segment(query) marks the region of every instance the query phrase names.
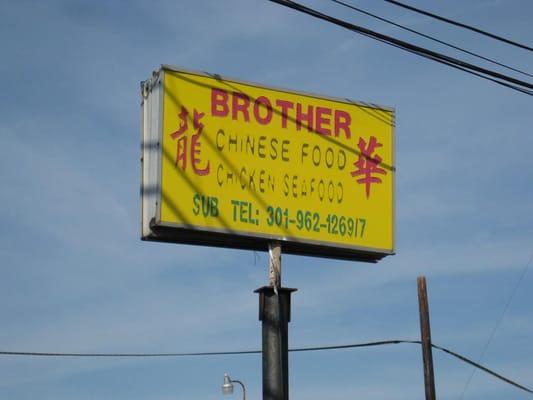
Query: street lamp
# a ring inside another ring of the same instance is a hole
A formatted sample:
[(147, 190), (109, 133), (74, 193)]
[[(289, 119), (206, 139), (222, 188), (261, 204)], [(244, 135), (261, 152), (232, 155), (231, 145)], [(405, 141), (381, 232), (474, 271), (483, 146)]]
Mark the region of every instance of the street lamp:
[(233, 383), (237, 383), (242, 387), (243, 393), (243, 400), (246, 400), (246, 389), (244, 385), (241, 381), (237, 380), (232, 380), (226, 372), (224, 375), (224, 382), (222, 386), (222, 391), (224, 395), (230, 394), (234, 394), (233, 393), (234, 386)]

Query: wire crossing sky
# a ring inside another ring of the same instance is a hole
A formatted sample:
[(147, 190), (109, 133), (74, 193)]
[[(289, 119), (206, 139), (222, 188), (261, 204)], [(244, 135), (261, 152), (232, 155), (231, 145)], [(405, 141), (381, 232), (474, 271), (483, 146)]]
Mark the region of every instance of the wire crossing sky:
[(517, 72), (526, 76), (533, 77), (530, 73), (524, 71), (497, 61), (474, 52), (470, 51), (436, 38), (432, 36), (419, 32), (415, 30), (368, 12), (359, 8), (342, 1), (338, 0), (330, 0), (333, 2), (363, 14), (387, 23), (435, 42), (444, 45), (448, 47), (473, 56), (480, 59), (505, 68), (512, 71)]
[(345, 28), (402, 49), (407, 51), (438, 62), (491, 81), (529, 95), (533, 95), (533, 84), (490, 70), (471, 64), (467, 62), (426, 49), (389, 36), (378, 33), (373, 31), (330, 16), (296, 2), (289, 0), (268, 0), (270, 1), (296, 10), (322, 20), (341, 26)]
[(530, 47), (491, 33), (472, 26), (467, 25), (444, 17), (443, 16), (428, 12), (420, 9), (395, 0), (383, 0), (387, 2), (409, 10), (442, 21), (480, 34), (505, 43), (520, 48), (531, 51), (533, 51), (533, 48)]
[[(11, 356), (55, 357), (111, 357), (115, 358), (125, 357), (129, 358), (136, 357), (204, 357), (219, 356), (238, 355), (261, 354), (262, 350), (246, 350), (242, 351), (195, 352), (189, 353), (69, 353), (47, 352), (2, 351), (0, 351), (0, 355)], [(386, 340), (373, 342), (352, 344), (295, 348), (289, 349), (289, 352), (301, 352), (349, 349), (365, 347), (371, 347), (396, 344), (419, 344), (422, 342), (415, 340)], [(463, 356), (453, 351), (432, 343), (432, 347), (451, 355), (505, 382), (526, 392), (533, 394), (533, 391)]]

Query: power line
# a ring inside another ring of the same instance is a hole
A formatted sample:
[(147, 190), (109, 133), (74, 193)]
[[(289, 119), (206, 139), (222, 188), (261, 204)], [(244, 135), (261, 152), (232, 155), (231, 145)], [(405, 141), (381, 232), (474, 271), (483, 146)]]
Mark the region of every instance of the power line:
[[(483, 75), (477, 75), (484, 78), (522, 92), (532, 95), (531, 91), (523, 88), (533, 89), (533, 85), (527, 82), (519, 80), (509, 76), (495, 72), (437, 52), (429, 50), (424, 48), (368, 29), (331, 16), (310, 8), (291, 0), (268, 0), (270, 1), (293, 9), (312, 16), (318, 19), (324, 20), (360, 34), (367, 36), (390, 45), (435, 61), (448, 65), (453, 64), (459, 67), (464, 68), (465, 72), (473, 73), (475, 71)], [(499, 80), (502, 80), (512, 83), (513, 85), (507, 84)], [(498, 80), (494, 80), (489, 77), (497, 78)]]
[(432, 347), (442, 351), (451, 355), (477, 368), (482, 370), (487, 373), (495, 377), (516, 387), (533, 395), (533, 390), (532, 390), (513, 381), (487, 368), (478, 363), (475, 362), (463, 356), (448, 349), (432, 344)]
[(361, 33), (364, 36), (371, 38), (389, 45), (395, 47), (434, 61), (473, 75), (492, 82), (499, 85), (524, 93), (524, 94), (533, 95), (533, 91), (522, 88), (487, 76), (477, 72), (472, 71), (468, 69), (457, 65), (452, 63), (437, 59), (427, 55), (421, 54), (415, 51), (408, 50), (398, 45), (391, 43), (387, 42), (384, 40), (380, 39)]
[(260, 350), (246, 350), (244, 351), (234, 351), (212, 352), (201, 352), (179, 353), (79, 353), (57, 352), (41, 352), (19, 351), (0, 351), (0, 355), (11, 356), (24, 356), (47, 357), (79, 357), (102, 358), (148, 358), (171, 357), (191, 357), (234, 355), (257, 354), (261, 354)]
[(479, 54), (449, 43), (429, 35), (420, 32), (377, 15), (364, 10), (339, 0), (329, 0), (340, 5), (376, 19), (412, 33), (448, 47), (462, 52), (499, 66), (530, 77), (533, 77), (533, 75), (514, 67), (505, 64), (490, 58), (483, 56)]
[(333, 17), (322, 13), (314, 9), (305, 6), (291, 0), (268, 0), (268, 1), (279, 4), (322, 20), (335, 24), (344, 28), (401, 49), (455, 68), (462, 70), (466, 72), (529, 95), (533, 95), (533, 85), (527, 82), (490, 70), (469, 63), (404, 41), (368, 29)]
[[(201, 352), (147, 353), (120, 353), (116, 352), (110, 353), (87, 353), (75, 352), (71, 353), (67, 352), (41, 352), (19, 351), (0, 351), (0, 355), (11, 356), (25, 356), (48, 357), (92, 357), (96, 358), (103, 357), (117, 358), (122, 357), (150, 357), (154, 358), (161, 357), (189, 357), (212, 356), (238, 355), (255, 354), (261, 354), (262, 350), (245, 350), (241, 351), (227, 351)], [(363, 347), (368, 347), (393, 344), (410, 343), (420, 343), (420, 341), (400, 340), (386, 340), (384, 341), (379, 341), (342, 345), (326, 346), (304, 347), (289, 349), (290, 352), (303, 352), (312, 351), (335, 350)]]
[[(9, 356), (57, 357), (89, 357), (98, 358), (102, 357), (111, 358), (126, 357), (130, 358), (179, 357), (223, 356), (232, 355), (238, 355), (261, 354), (262, 350), (245, 350), (243, 351), (228, 351), (206, 352), (174, 353), (79, 353), (45, 352), (13, 351), (0, 351), (0, 355)], [(420, 340), (382, 340), (362, 343), (327, 346), (304, 347), (289, 349), (289, 352), (307, 352), (316, 351), (343, 350), (357, 348), (399, 344), (421, 344)], [(509, 379), (493, 371), (488, 368), (444, 347), (432, 344), (432, 347), (451, 355), (464, 362), (476, 367), (493, 376), (526, 392), (533, 394), (532, 390)]]
[(342, 345), (327, 346), (315, 347), (305, 347), (301, 348), (289, 349), (290, 352), (302, 352), (313, 351), (334, 350), (347, 349), (365, 347), (370, 347), (386, 345), (399, 344), (420, 344), (420, 341), (412, 340), (385, 340), (383, 341), (376, 341), (363, 343)]
[(475, 27), (471, 26), (449, 19), (439, 15), (428, 12), (400, 2), (395, 0), (384, 0), (384, 1), (420, 14), (422, 14), (441, 21), (470, 30), (475, 32), (486, 36), (503, 42), (526, 50), (533, 51), (533, 48), (502, 37), (480, 29)]
[[(481, 362), (483, 361), (485, 354), (491, 342), (494, 337), (497, 330), (501, 324), (508, 309), (521, 283), (526, 275), (529, 268), (533, 260), (533, 254), (532, 254), (525, 266), (519, 278), (514, 287), (508, 300), (505, 305), (502, 313), (496, 324), (492, 330), (478, 360)], [(464, 387), (459, 400), (462, 400), (474, 375), (477, 370), (473, 369)]]

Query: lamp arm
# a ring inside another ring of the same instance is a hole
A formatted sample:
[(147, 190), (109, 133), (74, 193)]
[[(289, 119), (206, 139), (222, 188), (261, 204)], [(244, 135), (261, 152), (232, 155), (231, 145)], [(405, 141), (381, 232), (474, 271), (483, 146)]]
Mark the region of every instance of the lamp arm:
[(233, 380), (232, 378), (231, 382), (237, 383), (242, 387), (243, 393), (243, 400), (246, 400), (246, 389), (244, 385), (241, 381), (237, 380)]

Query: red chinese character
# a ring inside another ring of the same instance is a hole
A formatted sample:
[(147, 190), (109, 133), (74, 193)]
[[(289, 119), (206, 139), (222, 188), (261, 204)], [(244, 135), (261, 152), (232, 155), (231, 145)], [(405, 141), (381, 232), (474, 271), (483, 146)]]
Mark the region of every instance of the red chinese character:
[[(193, 112), (193, 128), (196, 133), (191, 136), (190, 155), (191, 163), (195, 174), (202, 176), (209, 174), (210, 168), (209, 160), (205, 168), (200, 168), (198, 165), (200, 161), (201, 146), (200, 137), (203, 131), (204, 125), (199, 121), (206, 114), (199, 112), (195, 109)], [(179, 165), (185, 172), (187, 165), (188, 137), (184, 135), (188, 129), (189, 114), (186, 108), (182, 106), (179, 116), (180, 120), (180, 126), (178, 130), (170, 134), (173, 139), (177, 139), (176, 148), (176, 156), (175, 165), (181, 164)]]
[(381, 178), (372, 175), (375, 174), (380, 174), (385, 175), (387, 171), (379, 167), (382, 159), (379, 155), (373, 155), (376, 148), (382, 147), (382, 144), (378, 143), (376, 137), (371, 136), (368, 145), (363, 138), (359, 138), (358, 146), (360, 153), (358, 160), (354, 162), (355, 170), (351, 172), (351, 176), (363, 176), (355, 181), (358, 183), (366, 185), (366, 197), (369, 198), (370, 194), (370, 188), (372, 183), (382, 183)]

